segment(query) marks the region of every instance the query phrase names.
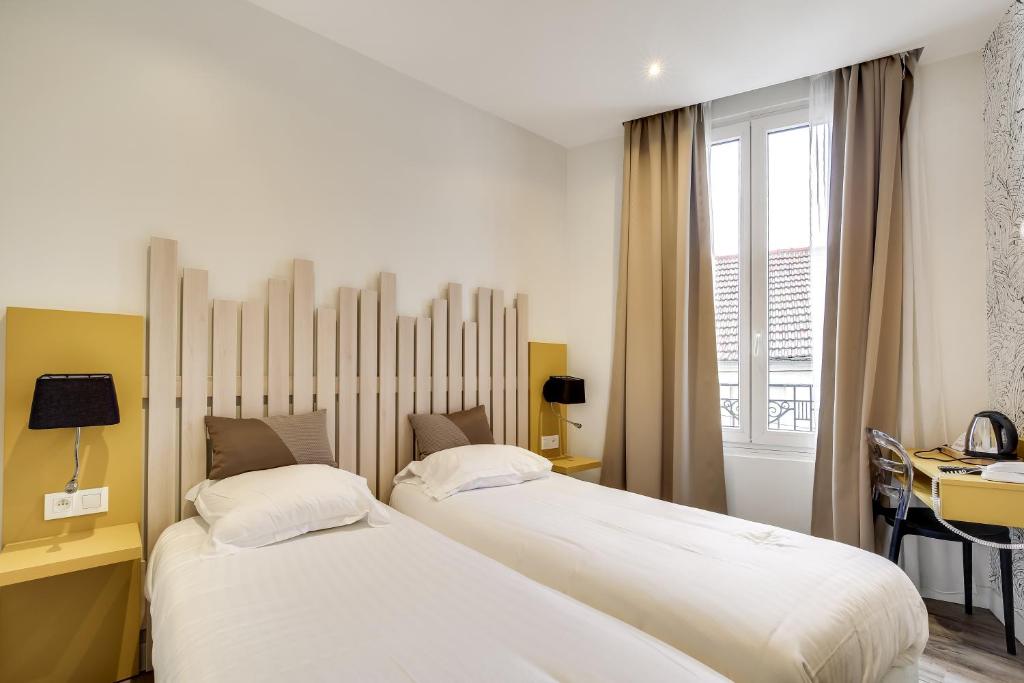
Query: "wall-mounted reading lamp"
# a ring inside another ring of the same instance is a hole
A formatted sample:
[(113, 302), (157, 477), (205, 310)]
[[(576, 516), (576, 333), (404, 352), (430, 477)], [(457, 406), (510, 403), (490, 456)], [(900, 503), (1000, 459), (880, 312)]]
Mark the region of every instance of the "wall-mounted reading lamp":
[[(568, 420), (554, 407), (555, 403), (566, 405), (580, 404), (585, 403), (585, 387), (583, 379), (571, 376), (552, 376), (543, 384), (542, 395), (553, 413), (559, 421), (573, 426), (578, 429), (582, 427), (581, 423)], [(564, 457), (564, 439), (559, 438), (559, 455)]]
[(74, 474), (65, 487), (65, 492), (69, 494), (78, 491), (80, 433), (82, 427), (112, 425), (120, 423), (119, 411), (113, 379), (111, 374), (44, 374), (36, 380), (28, 428), (35, 429), (75, 428), (74, 453)]

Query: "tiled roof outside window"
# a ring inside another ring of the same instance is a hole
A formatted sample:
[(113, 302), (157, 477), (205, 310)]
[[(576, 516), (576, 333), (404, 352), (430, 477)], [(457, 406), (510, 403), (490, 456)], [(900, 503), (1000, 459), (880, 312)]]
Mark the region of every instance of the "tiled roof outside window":
[[(793, 248), (769, 252), (769, 360), (810, 360), (812, 351), (812, 332), (810, 286), (810, 256), (808, 248)], [(738, 361), (739, 303), (739, 265), (737, 256), (715, 257), (714, 272), (714, 288), (716, 315), (716, 325), (719, 361)]]

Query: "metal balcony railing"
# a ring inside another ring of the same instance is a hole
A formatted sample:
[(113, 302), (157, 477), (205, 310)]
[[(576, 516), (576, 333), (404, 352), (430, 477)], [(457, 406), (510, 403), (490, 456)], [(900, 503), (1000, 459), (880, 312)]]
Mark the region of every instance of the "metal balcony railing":
[[(815, 412), (814, 387), (810, 384), (769, 384), (768, 425), (769, 430), (808, 433), (813, 431), (816, 420)], [(740, 428), (740, 405), (739, 386), (735, 384), (720, 384), (722, 426), (726, 428)]]

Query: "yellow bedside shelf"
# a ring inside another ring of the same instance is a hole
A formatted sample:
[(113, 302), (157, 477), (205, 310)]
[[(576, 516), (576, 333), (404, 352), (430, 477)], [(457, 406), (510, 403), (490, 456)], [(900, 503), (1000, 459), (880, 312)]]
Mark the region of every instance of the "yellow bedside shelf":
[(0, 587), (16, 584), (113, 564), (142, 559), (141, 538), (137, 524), (129, 523), (59, 536), (8, 544), (0, 552)]
[(552, 470), (557, 473), (564, 474), (573, 474), (584, 471), (601, 467), (601, 461), (596, 459), (577, 456), (565, 456), (558, 458), (551, 458)]

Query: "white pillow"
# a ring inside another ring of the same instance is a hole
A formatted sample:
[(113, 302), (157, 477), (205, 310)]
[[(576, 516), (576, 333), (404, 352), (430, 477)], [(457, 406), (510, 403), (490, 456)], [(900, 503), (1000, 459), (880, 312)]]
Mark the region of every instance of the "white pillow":
[(438, 501), (462, 491), (516, 484), (543, 477), (550, 473), (552, 465), (548, 459), (524, 449), (509, 445), (478, 444), (456, 447), (435, 452), (421, 461), (413, 461), (395, 477), (395, 484), (407, 482), (421, 485), (425, 493)]
[(186, 495), (209, 526), (209, 533), (202, 556), (230, 555), (241, 549), (256, 548), (317, 530), (352, 524), (365, 518), (370, 526), (388, 524), (387, 508), (373, 497), (364, 478), (346, 471), (324, 464), (302, 464), (248, 472), (214, 481), (207, 480), (193, 487)]

